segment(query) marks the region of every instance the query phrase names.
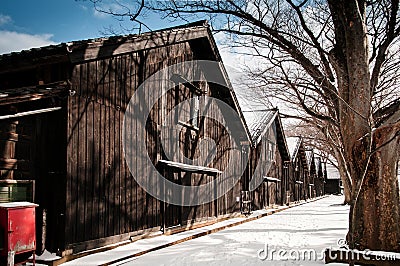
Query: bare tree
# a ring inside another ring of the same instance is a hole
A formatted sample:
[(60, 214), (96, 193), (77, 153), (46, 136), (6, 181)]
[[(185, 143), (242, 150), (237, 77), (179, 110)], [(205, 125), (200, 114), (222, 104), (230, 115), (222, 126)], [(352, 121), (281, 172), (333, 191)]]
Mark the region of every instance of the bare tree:
[(135, 33), (142, 33), (143, 28), (148, 31), (151, 31), (151, 29), (144, 21), (146, 17), (146, 11), (145, 0), (131, 0), (127, 1), (121, 0), (74, 0), (77, 2), (87, 2), (92, 4), (95, 11), (102, 14), (107, 15), (113, 16), (118, 21), (122, 22), (126, 19), (129, 19), (132, 23), (132, 27), (126, 28), (121, 22), (118, 26), (122, 29), (115, 29), (111, 26), (104, 28), (103, 35), (118, 35), (120, 31), (124, 32)]
[(296, 112), (293, 116), (303, 120), (318, 121), (317, 125), (337, 148), (339, 158), (338, 163), (347, 172), (351, 198), (350, 223), (348, 239), (351, 248), (393, 251), (400, 251), (400, 237), (399, 194), (396, 170), (396, 165), (400, 155), (400, 97), (398, 77), (400, 21), (398, 0), (369, 1), (363, 0), (306, 0), (302, 1), (284, 0), (221, 1), (217, 0), (199, 0), (195, 1), (161, 1), (137, 3), (149, 10), (159, 12), (165, 17), (190, 20), (195, 16), (207, 16), (212, 23), (214, 30), (228, 32), (236, 45), (251, 48), (252, 53), (258, 60), (259, 66), (251, 69), (253, 86), (264, 92), (266, 96), (272, 96), (294, 107)]

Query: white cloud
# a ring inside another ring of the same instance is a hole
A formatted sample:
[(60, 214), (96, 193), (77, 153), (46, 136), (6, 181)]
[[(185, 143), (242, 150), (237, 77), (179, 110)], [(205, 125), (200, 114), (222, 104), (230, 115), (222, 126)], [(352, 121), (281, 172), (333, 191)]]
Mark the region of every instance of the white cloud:
[(22, 33), (15, 32), (11, 31), (0, 31), (0, 54), (15, 52), (36, 47), (47, 46), (45, 45), (56, 44), (50, 39), (54, 36), (51, 34), (37, 34), (33, 35)]
[(12, 20), (10, 16), (2, 14), (0, 14), (0, 26), (4, 25), (11, 22)]

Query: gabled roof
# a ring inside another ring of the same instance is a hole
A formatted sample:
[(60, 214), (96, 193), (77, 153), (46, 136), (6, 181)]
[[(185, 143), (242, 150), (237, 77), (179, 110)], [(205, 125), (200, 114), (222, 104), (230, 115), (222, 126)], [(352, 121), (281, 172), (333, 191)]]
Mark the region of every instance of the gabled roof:
[(271, 110), (254, 111), (250, 111), (244, 112), (244, 116), (249, 130), (253, 146), (255, 147), (261, 140), (263, 136), (271, 126), (275, 122), (277, 137), (277, 143), (284, 161), (290, 161), (290, 156), (286, 142), (286, 138), (283, 129), (282, 122), (281, 122), (278, 109), (269, 109)]
[(194, 45), (196, 49), (202, 52), (202, 58), (199, 60), (207, 60), (219, 62), (219, 70), (205, 70), (205, 75), (212, 76), (213, 80), (218, 80), (223, 85), (215, 85), (215, 97), (223, 101), (236, 110), (240, 118), (240, 121), (232, 121), (235, 125), (235, 131), (240, 129), (245, 131), (243, 138), (248, 142), (251, 142), (250, 133), (245, 122), (245, 120), (223, 63), (207, 21), (203, 20), (197, 22), (140, 34), (134, 34), (76, 41), (55, 45), (51, 45), (13, 53), (0, 55), (0, 74), (23, 71), (29, 69), (33, 69), (42, 65), (49, 65), (58, 63), (77, 64), (87, 61), (129, 53), (135, 51), (145, 50), (169, 45), (189, 41)]
[(0, 55), (0, 73), (9, 71), (17, 67), (28, 67), (34, 64), (46, 63), (50, 61), (55, 62), (63, 62), (68, 61), (73, 63), (108, 57), (129, 52), (153, 48), (200, 38), (208, 38), (213, 47), (214, 53), (215, 61), (221, 61), (220, 55), (217, 49), (207, 22), (208, 21), (202, 20), (196, 22), (174, 27), (148, 32), (141, 34), (133, 34), (107, 37), (68, 42), (36, 48)]
[(289, 152), (292, 160), (296, 157), (297, 154), (301, 144), (301, 138), (299, 137), (287, 137), (286, 140), (288, 147)]
[(294, 162), (297, 156), (300, 156), (301, 162), (302, 160), (303, 167), (307, 167), (308, 170), (309, 168), (309, 164), (305, 148), (304, 149), (303, 141), (301, 137), (288, 137), (286, 139), (291, 158), (291, 161)]
[(250, 111), (244, 112), (244, 116), (246, 120), (247, 125), (249, 129), (250, 134), (252, 141), (256, 144), (260, 141), (261, 137), (265, 134), (266, 130), (270, 127), (278, 113), (279, 112), (275, 109), (269, 109), (271, 110), (255, 111)]
[(315, 166), (311, 165), (314, 163), (315, 165), (315, 160), (313, 160), (314, 153), (313, 150), (306, 150), (305, 153), (306, 153), (306, 157), (309, 169), (311, 169), (311, 168), (316, 166), (314, 165)]

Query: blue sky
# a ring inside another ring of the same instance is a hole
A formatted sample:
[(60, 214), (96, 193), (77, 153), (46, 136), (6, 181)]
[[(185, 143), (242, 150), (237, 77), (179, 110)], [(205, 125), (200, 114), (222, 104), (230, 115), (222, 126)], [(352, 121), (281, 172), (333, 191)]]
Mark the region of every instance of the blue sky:
[[(110, 31), (106, 29), (110, 27), (116, 30), (120, 34), (126, 34), (131, 32), (122, 32), (121, 24), (124, 28), (131, 28), (135, 26), (127, 17), (122, 21), (117, 20), (115, 17), (96, 11), (91, 1), (87, 0), (0, 0), (0, 54), (15, 52), (35, 47), (39, 47), (52, 44), (88, 39), (110, 35)], [(164, 28), (186, 23), (182, 21), (171, 22), (170, 20), (162, 20), (159, 14), (150, 14), (147, 12), (146, 17), (141, 20), (153, 30)], [(225, 65), (238, 66), (238, 54), (231, 54), (231, 49), (222, 45), (224, 38), (223, 33), (214, 35), (217, 42)], [(108, 10), (110, 8), (117, 10), (122, 7), (115, 5), (115, 0), (102, 0), (100, 4), (102, 9)], [(134, 2), (133, 0), (117, 0), (121, 3), (127, 3)], [(198, 20), (198, 17), (192, 20)], [(132, 10), (136, 10), (133, 6)]]
[[(132, 23), (127, 19), (121, 22), (114, 17), (97, 12), (90, 1), (60, 0), (2, 0), (0, 3), (0, 54), (51, 44), (92, 38), (104, 36), (110, 26), (119, 32), (121, 29), (120, 24), (127, 28), (132, 27)], [(152, 30), (179, 24), (179, 22), (172, 23), (168, 21), (162, 21), (159, 16), (152, 14), (144, 20)], [(113, 1), (104, 1), (103, 4), (108, 9), (107, 4)]]
[[(134, 26), (126, 17), (124, 21), (118, 21), (115, 17), (97, 12), (94, 8), (93, 4), (88, 0), (0, 0), (0, 54), (15, 52), (27, 49), (66, 42), (88, 39), (105, 36), (105, 33), (110, 33), (106, 28), (112, 27), (117, 31), (121, 31), (121, 23), (126, 29)], [(243, 63), (243, 59), (237, 54), (231, 53), (231, 48), (218, 44), (219, 48), (222, 57), (231, 79), (235, 76), (241, 76), (241, 71), (236, 68)], [(159, 15), (153, 14), (149, 14), (143, 21), (153, 30), (184, 24), (182, 21), (174, 22), (161, 19)], [(108, 8), (115, 2), (112, 0), (102, 0), (103, 8)], [(224, 39), (224, 35), (218, 34), (214, 36), (217, 42), (220, 43)], [(118, 0), (127, 2), (131, 0)], [(123, 32), (126, 34), (130, 32)]]

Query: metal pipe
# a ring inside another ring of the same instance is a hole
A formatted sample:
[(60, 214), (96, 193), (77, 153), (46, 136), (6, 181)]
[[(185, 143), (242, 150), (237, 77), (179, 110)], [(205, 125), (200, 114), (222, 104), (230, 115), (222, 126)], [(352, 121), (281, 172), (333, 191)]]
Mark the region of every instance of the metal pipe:
[(0, 116), (0, 120), (8, 119), (13, 118), (21, 117), (24, 116), (37, 114), (49, 112), (56, 111), (62, 109), (62, 107), (51, 107), (53, 108), (48, 108), (35, 110), (31, 111), (22, 112), (10, 115), (8, 115)]

